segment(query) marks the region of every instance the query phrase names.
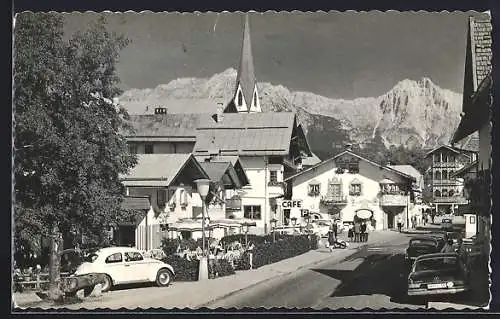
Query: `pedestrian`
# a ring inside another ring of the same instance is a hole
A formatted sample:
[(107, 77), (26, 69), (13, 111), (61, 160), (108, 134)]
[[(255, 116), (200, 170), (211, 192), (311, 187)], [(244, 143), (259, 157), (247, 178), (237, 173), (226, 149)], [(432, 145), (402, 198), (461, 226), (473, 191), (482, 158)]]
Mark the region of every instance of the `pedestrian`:
[(416, 220), (416, 216), (412, 216), (411, 220), (412, 224), (412, 229), (415, 229)]
[(336, 240), (337, 242), (338, 230), (338, 226), (336, 222), (334, 221), (332, 224), (332, 229), (335, 242)]
[(360, 240), (361, 242), (365, 242), (366, 241), (365, 239), (367, 228), (366, 222), (364, 221), (360, 226)]
[(352, 242), (353, 240), (354, 234), (353, 225), (351, 224), (349, 224), (348, 229), (348, 236), (349, 242)]
[(359, 222), (355, 222), (354, 227), (354, 236), (355, 236), (354, 240), (355, 242), (359, 242), (360, 240), (360, 224)]
[(335, 241), (334, 237), (334, 233), (332, 228), (330, 228), (328, 234), (328, 239), (329, 249), (331, 253), (333, 250), (333, 245)]
[(401, 216), (398, 217), (397, 226), (400, 233), (401, 233), (403, 224), (402, 225), (402, 220)]

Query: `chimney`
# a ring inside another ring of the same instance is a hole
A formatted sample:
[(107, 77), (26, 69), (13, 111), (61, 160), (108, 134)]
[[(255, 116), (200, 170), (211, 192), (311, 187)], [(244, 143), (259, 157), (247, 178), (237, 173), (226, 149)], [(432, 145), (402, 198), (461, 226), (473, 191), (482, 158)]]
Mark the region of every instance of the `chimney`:
[(218, 123), (222, 121), (224, 116), (224, 104), (222, 102), (218, 102), (217, 104), (217, 108), (216, 121)]
[(347, 143), (344, 145), (345, 149), (345, 150), (350, 151), (352, 151), (352, 144), (348, 143)]

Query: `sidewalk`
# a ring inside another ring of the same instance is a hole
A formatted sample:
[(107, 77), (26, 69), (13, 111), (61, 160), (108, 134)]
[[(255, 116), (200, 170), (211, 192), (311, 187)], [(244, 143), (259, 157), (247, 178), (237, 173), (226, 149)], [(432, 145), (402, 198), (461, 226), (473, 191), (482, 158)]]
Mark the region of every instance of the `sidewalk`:
[[(157, 307), (168, 308), (197, 308), (202, 307), (214, 301), (222, 299), (237, 292), (271, 279), (286, 275), (330, 259), (340, 261), (352, 255), (359, 249), (367, 245), (380, 244), (390, 241), (401, 234), (388, 231), (371, 232), (367, 243), (351, 243), (347, 249), (330, 251), (326, 248), (322, 248), (255, 269), (243, 271), (237, 271), (235, 275), (203, 281), (191, 282), (175, 282), (168, 288), (149, 287), (136, 289), (118, 290), (107, 293), (97, 300), (87, 300), (79, 304), (64, 306), (70, 309), (89, 308), (118, 308), (125, 307), (129, 309)], [(27, 305), (16, 297), (18, 306), (23, 307), (37, 305)]]

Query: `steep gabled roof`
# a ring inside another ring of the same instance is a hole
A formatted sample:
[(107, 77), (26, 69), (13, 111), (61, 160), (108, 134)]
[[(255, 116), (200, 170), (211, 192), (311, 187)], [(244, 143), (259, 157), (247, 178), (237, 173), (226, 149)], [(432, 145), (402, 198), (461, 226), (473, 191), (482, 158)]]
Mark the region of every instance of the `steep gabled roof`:
[(477, 131), (472, 134), (468, 136), (454, 144), (454, 148), (461, 150), (463, 150), (473, 152), (478, 152), (479, 150), (479, 131), (478, 133)]
[(469, 19), (469, 33), (471, 45), (473, 76), (473, 91), (476, 92), (480, 84), (491, 71), (492, 69), (492, 38), (491, 34), (492, 28), (492, 24), (490, 19), (471, 17)]
[(208, 114), (212, 115), (217, 113), (218, 102), (227, 102), (225, 101), (219, 101), (215, 99), (199, 99), (191, 98), (193, 99), (179, 98), (167, 98), (152, 96), (154, 97), (149, 96), (147, 99), (139, 100), (120, 99), (119, 105), (126, 109), (129, 115), (151, 115), (155, 113), (155, 108), (159, 107), (166, 108), (169, 114)]
[(401, 172), (407, 175), (412, 176), (418, 181), (423, 176), (421, 172), (411, 165), (388, 165), (388, 167), (389, 167), (396, 170)]
[[(291, 112), (270, 112), (266, 113), (226, 113), (223, 120), (217, 123), (213, 122), (204, 126), (200, 126), (197, 130), (197, 138), (194, 150), (197, 156), (207, 154), (211, 151), (215, 151), (221, 155), (284, 155), (289, 154), (292, 137), (295, 129), (300, 129), (297, 126), (296, 115)], [(305, 144), (306, 152), (310, 153), (306, 140)]]
[(457, 153), (455, 154), (460, 154), (460, 151), (455, 148), (451, 146), (445, 145), (440, 145), (429, 151), (425, 154), (425, 158), (426, 158), (438, 150), (442, 148), (445, 148), (451, 151)]
[[(196, 179), (208, 178), (207, 174), (196, 160), (192, 154), (137, 154), (138, 164), (132, 168), (128, 174), (121, 176), (122, 183), (126, 186), (147, 187), (167, 187), (172, 185), (178, 178), (192, 182)], [(186, 170), (189, 170), (189, 177)]]
[(311, 171), (321, 166), (333, 161), (339, 157), (343, 156), (343, 155), (347, 154), (351, 155), (376, 167), (390, 171), (399, 175), (416, 183), (416, 179), (412, 176), (408, 175), (404, 173), (387, 166), (383, 166), (363, 157), (348, 150), (345, 150), (331, 158), (328, 159), (296, 174), (289, 177), (284, 180), (286, 181), (291, 180), (297, 177), (302, 175), (307, 172)]
[(248, 13), (245, 16), (245, 21), (243, 37), (243, 41), (240, 62), (238, 72), (236, 80), (236, 88), (235, 93), (237, 90), (239, 84), (242, 90), (243, 95), (249, 110), (250, 108), (250, 104), (252, 101), (253, 94), (256, 83), (251, 45), (250, 32)]
[(150, 200), (148, 196), (125, 196), (121, 204), (121, 208), (125, 210), (148, 210), (152, 207), (151, 206)]

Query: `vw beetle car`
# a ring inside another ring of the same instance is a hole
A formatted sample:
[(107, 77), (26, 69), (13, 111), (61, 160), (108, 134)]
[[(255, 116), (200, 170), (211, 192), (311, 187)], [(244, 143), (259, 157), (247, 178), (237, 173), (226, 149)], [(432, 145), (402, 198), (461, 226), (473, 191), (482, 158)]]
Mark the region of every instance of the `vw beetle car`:
[(104, 274), (104, 281), (102, 291), (108, 291), (115, 285), (131, 283), (150, 282), (154, 282), (161, 287), (168, 286), (172, 281), (175, 274), (173, 267), (159, 260), (144, 257), (139, 250), (128, 247), (110, 247), (103, 248), (87, 256), (85, 260), (76, 270), (74, 274), (76, 276), (93, 273)]

